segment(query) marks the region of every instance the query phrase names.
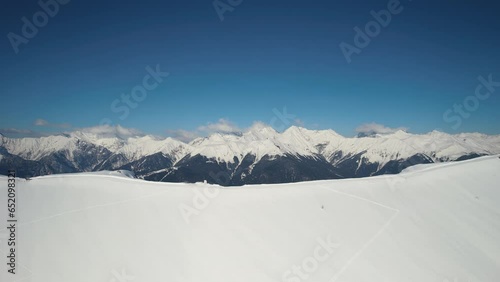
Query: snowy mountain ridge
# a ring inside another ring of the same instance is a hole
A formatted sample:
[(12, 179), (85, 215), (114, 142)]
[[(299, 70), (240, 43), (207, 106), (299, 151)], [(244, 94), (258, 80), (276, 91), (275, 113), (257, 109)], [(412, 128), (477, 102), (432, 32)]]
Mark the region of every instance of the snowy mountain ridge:
[(443, 158), (452, 159), (465, 155), (473, 153), (488, 155), (500, 153), (500, 135), (492, 136), (475, 133), (464, 133), (453, 135), (435, 131), (421, 135), (408, 133), (401, 130), (391, 134), (379, 135), (372, 137), (356, 137), (350, 138), (341, 136), (332, 130), (310, 130), (296, 126), (292, 126), (280, 134), (269, 127), (253, 129), (244, 133), (240, 136), (216, 134), (191, 142), (190, 146), (195, 149), (190, 154), (196, 153), (225, 162), (233, 162), (233, 156), (242, 157), (250, 153), (260, 156), (268, 155), (272, 156), (289, 154), (304, 156), (313, 156), (321, 155), (328, 159), (332, 158), (335, 152), (342, 151), (348, 154), (354, 154), (365, 152), (364, 157), (371, 161), (387, 161), (391, 159), (409, 157), (418, 153), (425, 153), (432, 157), (434, 161), (439, 161)]
[(8, 138), (0, 135), (0, 146), (5, 147), (9, 153), (20, 156), (29, 160), (37, 160), (54, 152), (61, 151), (75, 151), (79, 142), (85, 142), (103, 147), (115, 154), (123, 154), (132, 161), (159, 152), (167, 154), (173, 154), (178, 160), (188, 154), (194, 155), (198, 154), (224, 162), (234, 162), (234, 157), (242, 158), (249, 153), (258, 156), (257, 160), (266, 155), (274, 156), (288, 154), (306, 156), (322, 155), (327, 158), (331, 157), (334, 152), (340, 150), (351, 153), (357, 153), (366, 151), (366, 158), (373, 160), (383, 160), (384, 152), (388, 153), (392, 156), (408, 157), (417, 153), (425, 153), (431, 155), (437, 160), (442, 157), (457, 157), (470, 153), (491, 154), (500, 153), (500, 135), (493, 136), (477, 133), (462, 133), (454, 135), (436, 131), (425, 134), (411, 134), (400, 130), (395, 133), (363, 137), (344, 137), (331, 130), (310, 130), (302, 127), (292, 126), (280, 134), (270, 127), (258, 126), (238, 135), (215, 133), (207, 137), (195, 139), (188, 144), (169, 137), (161, 138), (150, 135), (131, 137), (124, 139), (117, 136), (109, 137), (101, 137), (80, 131), (76, 131), (66, 135), (59, 135), (36, 138)]
[[(377, 134), (364, 137), (344, 137), (332, 130), (310, 130), (302, 127), (292, 126), (280, 133), (267, 125), (257, 124), (246, 131), (238, 134), (225, 134), (217, 133), (185, 143), (169, 137), (163, 138), (149, 135), (123, 136), (118, 128), (116, 134), (103, 134), (81, 131), (77, 131), (61, 135), (33, 138), (10, 138), (0, 135), (0, 148), (4, 152), (0, 162), (5, 162), (15, 156), (34, 165), (34, 176), (49, 173), (123, 169), (134, 170), (138, 176), (149, 176), (154, 172), (164, 171), (165, 175), (152, 176), (151, 180), (182, 181), (199, 181), (207, 177), (207, 171), (214, 173), (224, 172), (246, 183), (244, 179), (260, 166), (259, 174), (266, 173), (271, 169), (280, 169), (284, 167), (291, 181), (332, 178), (358, 177), (390, 173), (397, 173), (412, 164), (461, 160), (479, 156), (500, 153), (500, 135), (488, 135), (476, 133), (463, 133), (453, 135), (437, 131), (424, 134), (412, 134), (401, 130), (388, 134)], [(302, 171), (313, 163), (317, 164), (314, 171), (322, 171), (311, 178), (309, 171), (305, 177)], [(262, 181), (271, 181), (277, 176), (255, 176), (252, 183)]]

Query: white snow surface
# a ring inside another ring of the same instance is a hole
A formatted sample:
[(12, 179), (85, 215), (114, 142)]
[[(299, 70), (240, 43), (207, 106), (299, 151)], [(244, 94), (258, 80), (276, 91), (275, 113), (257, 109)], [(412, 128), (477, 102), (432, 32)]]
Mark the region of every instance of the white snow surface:
[[(3, 262), (0, 281), (53, 282), (108, 281), (198, 281), (202, 282), (239, 281), (319, 281), (392, 282), (418, 281), (435, 282), (495, 282), (500, 276), (500, 160), (497, 155), (460, 162), (416, 166), (400, 174), (358, 179), (332, 180), (272, 185), (254, 185), (226, 188), (204, 184), (183, 184), (148, 182), (128, 177), (126, 172), (107, 172), (52, 175), (17, 181), (16, 276), (8, 273)], [(5, 263), (7, 252), (7, 231), (0, 228), (0, 252)], [(7, 203), (7, 185), (0, 185), (0, 203)], [(181, 211), (182, 207), (196, 209), (196, 213), (186, 218)], [(293, 274), (294, 265), (300, 267), (304, 280)], [(7, 211), (0, 213), (0, 223), (7, 220)], [(0, 182), (7, 183), (7, 179), (2, 176)], [(330, 245), (321, 242), (333, 241)]]

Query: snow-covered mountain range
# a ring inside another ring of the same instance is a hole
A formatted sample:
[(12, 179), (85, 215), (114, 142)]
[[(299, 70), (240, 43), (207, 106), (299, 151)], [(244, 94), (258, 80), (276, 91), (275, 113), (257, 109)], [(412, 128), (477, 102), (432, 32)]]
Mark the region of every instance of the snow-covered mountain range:
[(384, 174), (399, 173), (402, 169), (415, 164), (462, 160), (480, 156), (500, 153), (500, 135), (493, 136), (476, 133), (465, 133), (452, 135), (436, 131), (420, 135), (399, 131), (390, 134), (348, 138), (342, 136), (331, 130), (309, 130), (304, 128), (293, 126), (281, 133), (264, 124), (256, 124), (245, 132), (234, 134), (215, 134), (186, 143), (170, 138), (160, 138), (148, 135), (144, 136), (124, 137), (117, 135), (104, 135), (81, 131), (60, 135), (36, 138), (8, 138), (0, 134), (0, 170), (16, 168), (19, 175), (32, 176), (58, 173), (124, 169), (132, 170), (141, 178), (157, 181), (182, 182), (193, 182), (204, 181), (226, 185), (238, 185), (254, 183), (278, 183), (310, 180), (361, 177)]

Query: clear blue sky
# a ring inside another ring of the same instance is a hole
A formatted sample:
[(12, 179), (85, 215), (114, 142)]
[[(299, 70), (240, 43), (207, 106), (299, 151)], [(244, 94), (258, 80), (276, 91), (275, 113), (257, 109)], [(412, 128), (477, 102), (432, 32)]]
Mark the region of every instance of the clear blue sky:
[[(493, 80), (500, 81), (500, 4), (496, 1), (417, 1), (401, 0), (402, 12), (392, 16), (391, 22), (358, 54), (351, 55), (352, 63), (347, 62), (339, 46), (342, 41), (354, 45), (355, 25), (363, 28), (373, 18), (369, 11), (387, 9), (387, 1), (299, 1), (245, 0), (232, 11), (224, 13), (224, 21), (220, 20), (211, 0), (123, 1), (72, 1), (59, 7), (58, 13), (25, 44), (20, 44), (16, 55), (8, 36), (9, 31), (22, 36), (23, 16), (32, 21), (34, 14), (42, 9), (36, 1), (17, 1), (2, 3), (0, 34), (0, 73), (0, 128), (51, 132), (98, 125), (103, 118), (109, 118), (113, 123), (160, 135), (172, 129), (193, 130), (223, 118), (242, 128), (250, 126), (254, 121), (271, 122), (274, 116), (272, 109), (285, 107), (307, 128), (330, 128), (344, 135), (353, 135), (359, 125), (374, 122), (390, 127), (408, 127), (410, 132), (423, 133), (438, 128), (447, 132), (482, 132), (492, 134), (500, 134), (500, 87), (465, 118), (457, 129), (451, 127), (456, 123), (443, 121), (443, 113), (474, 93), (479, 82), (476, 77), (492, 74)], [(135, 86), (141, 85), (148, 66), (156, 67), (171, 74), (154, 89), (122, 120), (119, 113), (111, 111), (111, 104), (123, 93), (129, 94)], [(39, 118), (46, 122), (34, 123)]]

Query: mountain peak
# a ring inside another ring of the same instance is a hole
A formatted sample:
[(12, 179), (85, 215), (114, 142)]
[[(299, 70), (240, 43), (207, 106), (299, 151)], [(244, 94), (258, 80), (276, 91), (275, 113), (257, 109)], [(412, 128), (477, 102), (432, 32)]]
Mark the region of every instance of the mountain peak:
[(405, 137), (411, 134), (409, 134), (409, 133), (404, 130), (402, 130), (400, 129), (390, 135), (401, 137)]
[(248, 131), (259, 132), (257, 131), (267, 130), (271, 131), (276, 132), (271, 126), (261, 122), (255, 122), (248, 130)]
[(257, 137), (255, 138), (258, 139), (264, 139), (273, 138), (279, 133), (270, 126), (263, 123), (257, 122), (248, 129), (249, 130), (242, 135)]
[(289, 127), (284, 131), (290, 131), (288, 130), (293, 131), (300, 131), (304, 129), (305, 129), (305, 128), (294, 125), (293, 125)]
[[(303, 134), (301, 135), (308, 134), (312, 134), (320, 132), (322, 132), (322, 130), (318, 131), (319, 130), (312, 130), (302, 127), (294, 125), (292, 125), (283, 132), (283, 133), (287, 132), (290, 133)], [(333, 133), (333, 130), (332, 131)]]

